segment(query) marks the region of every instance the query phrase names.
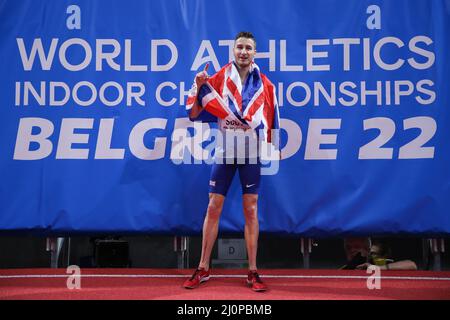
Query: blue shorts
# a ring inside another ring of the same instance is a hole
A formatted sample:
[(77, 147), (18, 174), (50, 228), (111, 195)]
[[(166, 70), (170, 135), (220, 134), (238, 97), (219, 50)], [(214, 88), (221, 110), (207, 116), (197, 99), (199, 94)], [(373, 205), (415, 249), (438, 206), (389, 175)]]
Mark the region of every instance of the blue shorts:
[(213, 163), (211, 173), (209, 184), (209, 192), (221, 194), (225, 197), (231, 184), (236, 171), (237, 169), (239, 172), (240, 180), (243, 194), (258, 194), (259, 190), (261, 173), (261, 164), (259, 160), (256, 164), (249, 163), (241, 164), (233, 163), (235, 164), (223, 164)]

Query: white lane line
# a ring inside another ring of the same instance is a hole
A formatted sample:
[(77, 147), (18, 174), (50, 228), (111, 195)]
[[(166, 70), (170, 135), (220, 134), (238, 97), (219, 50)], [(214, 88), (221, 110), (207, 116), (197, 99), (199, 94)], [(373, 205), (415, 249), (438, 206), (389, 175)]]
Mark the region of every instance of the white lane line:
[[(189, 277), (189, 275), (175, 275), (153, 274), (155, 275), (137, 274), (81, 274), (80, 277), (87, 278), (182, 278)], [(350, 276), (328, 275), (321, 276), (317, 275), (262, 275), (263, 278), (282, 279), (366, 279), (371, 275), (365, 276)], [(60, 274), (56, 275), (40, 274), (35, 275), (0, 275), (0, 279), (10, 279), (33, 278), (59, 278), (76, 277), (76, 274)], [(428, 277), (424, 276), (420, 277), (406, 276), (381, 276), (380, 279), (403, 280), (411, 280), (450, 281), (450, 277)], [(245, 278), (245, 275), (210, 275), (214, 278)]]

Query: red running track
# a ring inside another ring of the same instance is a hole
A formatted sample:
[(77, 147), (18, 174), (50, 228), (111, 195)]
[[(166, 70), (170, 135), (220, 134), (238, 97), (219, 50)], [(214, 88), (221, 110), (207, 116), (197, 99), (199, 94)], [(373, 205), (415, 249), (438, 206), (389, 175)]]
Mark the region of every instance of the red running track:
[(450, 272), (408, 271), (384, 271), (381, 275), (381, 289), (368, 290), (367, 285), (367, 278), (371, 275), (363, 271), (331, 270), (288, 270), (284, 269), (274, 270), (259, 270), (262, 277), (269, 286), (269, 291), (262, 293), (257, 293), (250, 290), (245, 283), (246, 270), (217, 269), (213, 271), (211, 279), (195, 290), (182, 289), (182, 282), (191, 274), (192, 270), (164, 269), (82, 269), (80, 281), (81, 289), (67, 289), (68, 275), (65, 269), (0, 269), (0, 300), (10, 299), (45, 300), (49, 299), (60, 300), (114, 300), (118, 299), (133, 300), (270, 300), (368, 300), (391, 299), (412, 300), (421, 299), (450, 300)]

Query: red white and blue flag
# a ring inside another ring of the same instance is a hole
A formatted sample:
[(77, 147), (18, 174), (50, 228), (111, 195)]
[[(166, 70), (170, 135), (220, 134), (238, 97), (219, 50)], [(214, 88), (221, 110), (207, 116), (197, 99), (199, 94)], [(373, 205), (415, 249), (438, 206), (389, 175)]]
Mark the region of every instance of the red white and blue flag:
[(275, 143), (272, 140), (272, 129), (279, 129), (279, 114), (278, 105), (275, 92), (275, 87), (265, 75), (261, 73), (258, 66), (253, 62), (248, 76), (244, 84), (242, 84), (237, 68), (234, 62), (230, 62), (214, 75), (208, 79), (207, 83), (200, 88), (196, 97), (197, 90), (191, 90), (187, 100), (186, 107), (189, 115), (196, 98), (199, 103), (204, 109), (197, 118), (189, 118), (193, 121), (213, 122), (219, 119), (233, 121), (249, 127), (257, 132), (257, 134), (263, 133), (263, 141)]

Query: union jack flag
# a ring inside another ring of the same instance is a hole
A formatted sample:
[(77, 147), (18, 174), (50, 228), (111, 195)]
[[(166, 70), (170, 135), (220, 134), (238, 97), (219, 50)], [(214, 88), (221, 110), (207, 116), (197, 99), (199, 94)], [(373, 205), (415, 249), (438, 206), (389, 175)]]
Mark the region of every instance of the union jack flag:
[[(267, 142), (271, 142), (275, 144), (272, 140), (272, 129), (279, 129), (279, 111), (275, 91), (275, 87), (265, 75), (261, 73), (256, 63), (252, 63), (250, 72), (243, 86), (236, 66), (234, 62), (230, 62), (210, 78), (199, 90), (198, 95), (196, 88), (190, 91), (187, 101), (186, 107), (190, 120), (195, 121), (210, 122), (214, 122), (220, 119), (234, 121), (234, 123), (240, 123), (244, 126), (248, 126), (259, 134), (261, 131), (264, 135), (263, 140)], [(196, 98), (199, 103), (204, 109), (195, 119), (189, 115)]]

